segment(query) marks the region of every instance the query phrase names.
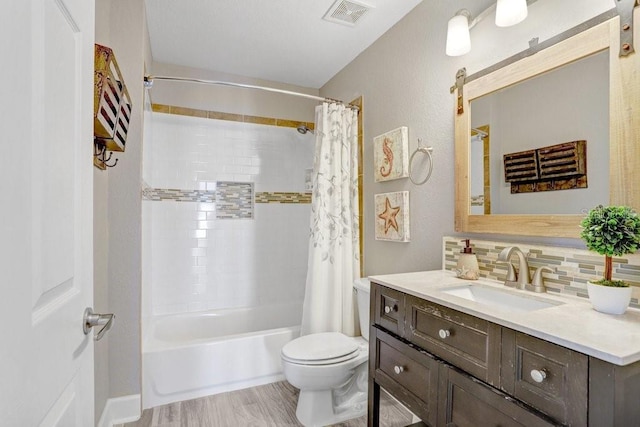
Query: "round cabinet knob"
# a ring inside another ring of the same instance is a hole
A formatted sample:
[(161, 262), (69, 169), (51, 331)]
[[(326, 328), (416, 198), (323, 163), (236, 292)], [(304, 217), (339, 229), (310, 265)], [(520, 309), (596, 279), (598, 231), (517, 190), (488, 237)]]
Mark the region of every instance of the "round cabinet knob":
[(395, 304), (393, 307), (389, 306), (385, 306), (384, 311), (388, 314), (392, 312), (397, 310), (397, 306)]
[(401, 374), (404, 370), (403, 366), (396, 366), (398, 365), (394, 366), (394, 372), (397, 374)]
[(439, 333), (440, 338), (445, 339), (451, 335), (449, 330), (441, 329), (440, 328)]
[(537, 383), (541, 383), (546, 379), (547, 375), (547, 374), (544, 370), (540, 370), (532, 369), (530, 373), (532, 379)]

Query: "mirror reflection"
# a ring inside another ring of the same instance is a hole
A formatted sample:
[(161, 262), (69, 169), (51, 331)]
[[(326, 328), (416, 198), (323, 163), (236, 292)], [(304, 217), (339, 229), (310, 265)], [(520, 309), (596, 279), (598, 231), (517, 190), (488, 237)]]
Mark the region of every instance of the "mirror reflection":
[[(608, 204), (609, 197), (609, 51), (598, 53), (520, 83), (472, 100), (470, 112), (471, 120), (470, 151), (470, 192), (469, 211), (471, 215), (496, 214), (578, 214), (598, 204)], [(586, 140), (586, 188), (574, 188), (549, 191), (539, 191), (544, 186), (529, 185), (536, 189), (529, 192), (512, 192), (512, 184), (505, 179), (504, 154), (535, 150), (554, 145), (579, 140)]]

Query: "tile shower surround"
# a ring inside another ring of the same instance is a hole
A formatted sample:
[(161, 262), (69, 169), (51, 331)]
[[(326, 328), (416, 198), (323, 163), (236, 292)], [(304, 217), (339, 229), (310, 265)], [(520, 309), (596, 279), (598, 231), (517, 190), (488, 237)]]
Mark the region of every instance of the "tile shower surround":
[[(471, 245), (478, 259), (481, 277), (500, 281), (504, 281), (507, 272), (506, 264), (497, 262), (498, 253), (507, 246), (518, 246), (527, 256), (531, 277), (538, 266), (548, 266), (556, 271), (552, 273), (544, 273), (545, 283), (548, 292), (567, 294), (588, 298), (586, 281), (602, 278), (604, 267), (604, 256), (591, 251), (564, 247), (530, 245), (517, 243), (499, 242), (471, 239)], [(630, 307), (640, 308), (640, 254), (633, 254), (623, 257), (613, 258), (613, 275), (615, 279), (625, 280), (633, 286), (633, 292)], [(465, 246), (460, 237), (443, 237), (443, 265), (446, 270), (455, 270), (460, 251)]]
[(299, 134), (294, 128), (227, 120), (157, 113), (151, 113), (150, 131), (145, 142), (143, 230), (147, 230), (148, 260), (145, 269), (145, 284), (150, 300), (146, 315), (175, 313), (276, 303), (284, 299), (302, 302), (306, 277), (310, 196), (305, 190), (305, 170), (313, 167), (313, 136)]

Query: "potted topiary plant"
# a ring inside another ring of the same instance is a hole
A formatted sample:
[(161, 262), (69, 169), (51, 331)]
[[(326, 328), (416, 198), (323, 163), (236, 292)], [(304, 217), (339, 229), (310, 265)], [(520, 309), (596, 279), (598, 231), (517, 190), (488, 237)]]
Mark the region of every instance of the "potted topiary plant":
[(588, 281), (588, 288), (589, 298), (594, 308), (598, 311), (610, 314), (621, 314), (625, 312), (630, 301), (632, 288), (624, 281), (612, 279), (612, 257), (635, 253), (640, 245), (640, 218), (634, 210), (626, 206), (604, 206), (600, 205), (589, 211), (587, 215), (581, 222), (581, 237), (585, 242), (588, 249), (605, 256), (605, 265), (603, 278), (597, 281)]

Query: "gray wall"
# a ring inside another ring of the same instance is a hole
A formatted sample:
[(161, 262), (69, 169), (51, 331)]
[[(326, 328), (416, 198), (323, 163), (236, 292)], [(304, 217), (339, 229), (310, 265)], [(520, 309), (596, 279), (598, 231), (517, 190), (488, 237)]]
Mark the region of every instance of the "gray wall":
[[(494, 25), (492, 15), (486, 18), (471, 30), (472, 52), (462, 57), (448, 58), (444, 52), (447, 22), (460, 8), (468, 8), (474, 16), (494, 2), (489, 0), (475, 1), (452, 1), (424, 1), (320, 89), (322, 96), (348, 100), (364, 96), (364, 262), (366, 275), (390, 273), (440, 268), (442, 260), (442, 235), (453, 234), (454, 222), (454, 127), (454, 99), (449, 90), (455, 79), (456, 70), (463, 67), (471, 74), (527, 48), (529, 39), (539, 36), (542, 41), (613, 7), (611, 0), (585, 0), (577, 9), (574, 0), (541, 0), (529, 7), (529, 18), (515, 27), (499, 28)], [(432, 178), (424, 186), (415, 186), (406, 179), (377, 183), (373, 179), (373, 158), (372, 141), (374, 137), (399, 126), (409, 126), (409, 152), (416, 150), (418, 137), (427, 145), (433, 146), (434, 168)], [(374, 240), (373, 194), (401, 190), (410, 190), (411, 243), (394, 243)], [(551, 239), (516, 238), (525, 241)], [(579, 241), (563, 242), (579, 246)]]
[[(108, 288), (108, 208), (107, 199), (109, 170), (104, 171), (94, 168), (94, 293), (94, 310), (99, 313), (109, 313)], [(109, 352), (110, 332), (100, 341), (95, 343), (94, 350), (95, 412), (96, 424), (102, 414), (109, 395)], [(110, 20), (110, 13), (111, 0), (96, 0), (95, 7), (96, 18), (95, 27), (95, 43), (109, 46)]]
[(94, 255), (95, 270), (94, 279), (94, 308), (100, 312), (113, 312), (116, 316), (114, 326), (104, 339), (96, 344), (95, 372), (96, 392), (96, 417), (100, 416), (108, 398), (140, 394), (140, 358), (141, 215), (140, 181), (141, 171), (143, 91), (144, 59), (149, 57), (148, 40), (143, 0), (96, 0), (96, 43), (105, 45), (113, 49), (133, 104), (132, 117), (128, 134), (125, 152), (113, 154), (119, 159), (116, 167), (105, 171), (96, 170), (94, 174)]
[(108, 259), (109, 309), (118, 316), (116, 326), (111, 332), (109, 355), (110, 397), (140, 394), (141, 365), (140, 336), (141, 248), (141, 163), (143, 94), (144, 59), (146, 32), (143, 0), (112, 0), (110, 45), (116, 53), (133, 105), (132, 117), (127, 139), (126, 153), (119, 155), (119, 164), (109, 172), (108, 205), (109, 244)]

